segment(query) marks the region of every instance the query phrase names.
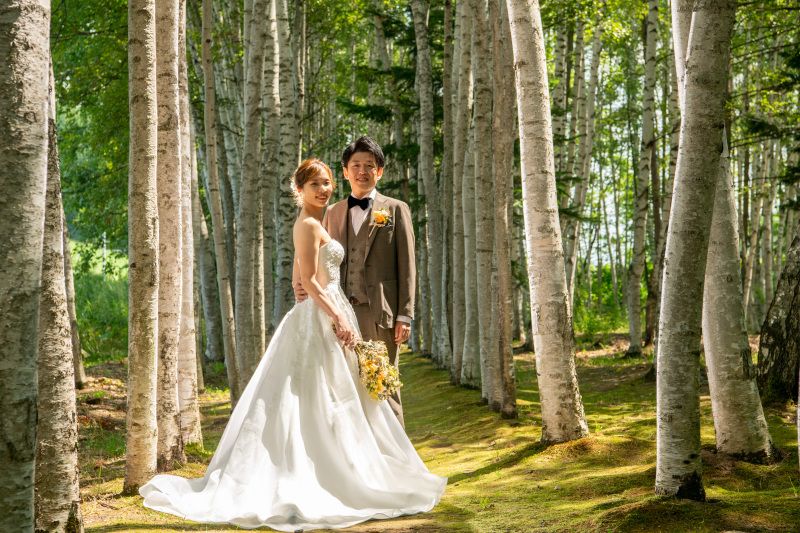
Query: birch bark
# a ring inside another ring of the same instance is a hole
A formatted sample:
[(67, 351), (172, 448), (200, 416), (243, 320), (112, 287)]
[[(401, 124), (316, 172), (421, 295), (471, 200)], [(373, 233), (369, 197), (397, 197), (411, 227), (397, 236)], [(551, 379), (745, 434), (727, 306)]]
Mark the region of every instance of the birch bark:
[(156, 472), (157, 443), (156, 393), (157, 389), (158, 311), (159, 272), (157, 178), (157, 124), (155, 0), (131, 0), (128, 4), (128, 50), (130, 122), (128, 200), (129, 272), (128, 361), (126, 435), (126, 462), (123, 494), (138, 494), (138, 488), (151, 479)]
[(222, 326), (226, 368), (232, 405), (236, 403), (241, 393), (239, 373), (236, 352), (234, 315), (224, 233), (221, 229), (225, 227), (222, 209), (217, 161), (217, 140), (216, 101), (214, 75), (211, 53), (212, 37), (211, 31), (213, 10), (211, 0), (203, 0), (202, 47), (205, 103), (204, 112), (206, 151), (209, 188), (208, 189), (212, 221), (214, 229), (213, 236), (215, 245), (218, 287), (222, 305)]
[(242, 390), (247, 385), (263, 353), (259, 353), (262, 333), (257, 326), (262, 322), (255, 317), (257, 262), (260, 245), (258, 234), (263, 230), (259, 215), (260, 199), (260, 182), (262, 98), (265, 44), (269, 28), (268, 21), (269, 0), (254, 0), (249, 37), (250, 50), (246, 54), (248, 59), (245, 101), (245, 131), (243, 171), (237, 220), (237, 276), (235, 305), (236, 309), (236, 342)]
[(193, 151), (192, 146), (194, 137), (191, 130), (191, 119), (186, 41), (187, 37), (186, 24), (186, 0), (179, 0), (178, 26), (178, 40), (180, 143), (180, 202), (182, 263), (180, 333), (178, 348), (178, 401), (180, 413), (181, 435), (184, 444), (195, 442), (202, 444), (202, 437), (198, 397), (198, 374), (197, 331), (195, 327), (195, 265), (192, 214), (191, 183), (196, 180), (196, 171), (193, 167)]
[(411, 0), (417, 51), (417, 83), (420, 106), (420, 128), (418, 134), (420, 150), (419, 161), (421, 177), (425, 181), (426, 197), (426, 205), (428, 212), (428, 252), (432, 311), (433, 315), (433, 338), (434, 346), (433, 355), (439, 362), (441, 368), (448, 368), (452, 360), (452, 351), (450, 341), (449, 318), (443, 305), (442, 280), (446, 275), (442, 221), (442, 211), (436, 176), (434, 170), (433, 135), (434, 123), (433, 84), (430, 47), (428, 38), (427, 13), (422, 0)]
[(646, 227), (649, 204), (652, 152), (655, 142), (654, 131), (656, 46), (658, 34), (658, 0), (649, 0), (647, 22), (645, 54), (645, 77), (642, 118), (643, 124), (639, 163), (635, 191), (636, 200), (633, 227), (633, 247), (631, 260), (628, 270), (628, 315), (630, 342), (627, 356), (640, 357), (642, 352), (641, 300), (642, 276), (645, 268), (646, 238)]
[[(465, 276), (464, 280), (465, 292), (465, 317), (464, 328), (461, 333), (464, 337), (462, 363), (460, 381), (462, 386), (478, 389), (481, 385), (481, 369), (479, 327), (479, 310), (477, 304), (477, 272), (475, 238), (476, 227), (475, 222), (475, 183), (474, 158), (468, 156), (464, 159), (462, 192), (463, 196), (462, 209), (462, 218), (464, 226), (464, 251), (465, 257), (464, 268)], [(475, 129), (471, 127), (465, 154), (471, 154), (475, 141)]]
[[(682, 126), (670, 225), (667, 238), (658, 341), (657, 406), (657, 456), (655, 494), (699, 500), (705, 500), (701, 463), (698, 384), (703, 286), (708, 248), (708, 241), (724, 124), (724, 105), (727, 83), (727, 70), (736, 4), (729, 0), (714, 0), (694, 7), (691, 19), (692, 31), (686, 48), (680, 36), (685, 33), (679, 5), (673, 7), (673, 31), (679, 80), (685, 64), (685, 83), (682, 93)], [(680, 52), (689, 50), (685, 63), (681, 61)]]
[(157, 142), (158, 204), (159, 230), (158, 355), (158, 468), (160, 472), (172, 470), (175, 461), (184, 461), (178, 390), (178, 362), (182, 293), (181, 155), (180, 116), (178, 53), (179, 0), (164, 0), (156, 3), (156, 28), (158, 124)]
[(540, 10), (538, 0), (507, 0), (513, 47), (519, 117), (523, 206), (527, 242), (532, 328), (542, 412), (542, 442), (563, 442), (587, 436), (588, 432), (574, 364), (574, 342), (558, 214), (546, 58)]
[(464, 334), (466, 327), (466, 310), (465, 303), (466, 291), (465, 220), (463, 210), (463, 185), (465, 160), (468, 159), (466, 149), (469, 136), (471, 111), (471, 10), (466, 2), (458, 2), (457, 13), (460, 23), (455, 47), (459, 50), (458, 60), (453, 64), (458, 66), (458, 77), (457, 100), (454, 112), (455, 121), (453, 144), (454, 156), (452, 182), (452, 211), (454, 215), (452, 228), (453, 288), (452, 296), (453, 300), (453, 352), (451, 370), (451, 384), (461, 383), (464, 348)]
[(733, 187), (727, 143), (720, 160), (715, 203), (710, 234), (705, 278), (702, 329), (716, 436), (717, 450), (757, 463), (772, 463), (781, 455), (771, 439), (760, 401), (745, 323), (739, 264), (739, 241), (735, 191)]
[(67, 303), (70, 320), (70, 326), (72, 341), (73, 364), (75, 380), (75, 389), (82, 389), (85, 387), (87, 380), (83, 364), (80, 337), (75, 306), (75, 300), (74, 277), (70, 250), (69, 247), (70, 240), (66, 215), (62, 213), (63, 221), (63, 239), (64, 261), (64, 270), (66, 283), (67, 299)]
[(47, 119), (49, 124), (48, 155), (48, 170), (42, 260), (37, 369), (38, 381), (38, 413), (35, 476), (35, 519), (37, 531), (60, 532), (82, 531), (83, 525), (80, 509), (77, 420), (71, 332), (67, 300), (63, 248), (63, 215), (56, 124), (54, 81), (51, 67), (50, 76), (50, 94)]

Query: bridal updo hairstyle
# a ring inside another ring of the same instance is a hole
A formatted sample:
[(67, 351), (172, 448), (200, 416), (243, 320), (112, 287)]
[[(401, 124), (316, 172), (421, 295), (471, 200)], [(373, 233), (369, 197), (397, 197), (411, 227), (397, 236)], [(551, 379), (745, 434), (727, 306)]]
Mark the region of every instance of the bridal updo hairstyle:
[(327, 175), (331, 182), (334, 192), (336, 188), (336, 184), (329, 166), (320, 160), (312, 158), (304, 161), (300, 164), (291, 177), (291, 189), (294, 196), (294, 200), (297, 206), (303, 208), (303, 202), (302, 195), (299, 191), (307, 181), (321, 174)]

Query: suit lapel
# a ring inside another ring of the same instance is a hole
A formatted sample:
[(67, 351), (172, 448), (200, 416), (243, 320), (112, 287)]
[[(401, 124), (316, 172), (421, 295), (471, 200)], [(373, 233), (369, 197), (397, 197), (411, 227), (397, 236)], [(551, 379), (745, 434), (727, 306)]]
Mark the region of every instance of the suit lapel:
[(346, 200), (336, 204), (336, 206), (343, 204), (340, 209), (334, 209), (336, 215), (333, 221), (332, 227), (336, 229), (337, 235), (333, 236), (340, 244), (343, 244), (346, 250), (347, 238), (347, 220), (349, 213)]
[(372, 212), (382, 208), (387, 208), (386, 201), (385, 203), (386, 197), (377, 192), (373, 202), (372, 208), (368, 213), (367, 218), (364, 222), (360, 231), (367, 231), (368, 239), (365, 252), (365, 259), (367, 258), (371, 249), (373, 243), (377, 235), (378, 229), (377, 227), (371, 227), (371, 223), (373, 222)]

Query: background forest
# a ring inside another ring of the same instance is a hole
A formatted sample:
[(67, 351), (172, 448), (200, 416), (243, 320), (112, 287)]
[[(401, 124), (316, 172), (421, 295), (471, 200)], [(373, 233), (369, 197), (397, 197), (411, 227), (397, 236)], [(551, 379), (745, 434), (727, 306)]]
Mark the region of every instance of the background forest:
[[(336, 201), (349, 193), (340, 165), (342, 148), (363, 134), (377, 140), (388, 159), (378, 190), (410, 204), (415, 224), (418, 291), (412, 333), (401, 368), (410, 410), (408, 433), (433, 471), (451, 477), (445, 505), (420, 526), (432, 530), (547, 531), (715, 531), (793, 531), (798, 520), (797, 398), (800, 348), (800, 9), (793, 0), (752, 3), (642, 0), (469, 0), (354, 0), (62, 1), (52, 3), (49, 31), (55, 123), (51, 132), (63, 202), (62, 279), (70, 354), (49, 358), (75, 381), (70, 408), (39, 405), (39, 442), (46, 442), (46, 412), (77, 416), (78, 475), (37, 505), (37, 525), (52, 520), (58, 532), (80, 521), (79, 498), (91, 532), (148, 522), (133, 494), (156, 470), (201, 475), (233, 406), (282, 318), (295, 302), (291, 286), (293, 202), (288, 180), (299, 162), (314, 156), (329, 164), (337, 182)], [(39, 397), (50, 395), (41, 360), (48, 345), (39, 340)], [(41, 446), (37, 448), (36, 498), (45, 485)], [(582, 470), (615, 477), (579, 480)], [(491, 515), (514, 517), (506, 524)]]

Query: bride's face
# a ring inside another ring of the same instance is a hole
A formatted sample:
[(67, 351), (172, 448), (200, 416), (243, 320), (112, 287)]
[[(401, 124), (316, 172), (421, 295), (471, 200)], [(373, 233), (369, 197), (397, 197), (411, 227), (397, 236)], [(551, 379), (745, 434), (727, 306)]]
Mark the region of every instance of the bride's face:
[(333, 184), (328, 176), (320, 173), (306, 181), (299, 190), (302, 196), (304, 205), (318, 207), (323, 207), (327, 205), (332, 195), (333, 189)]

